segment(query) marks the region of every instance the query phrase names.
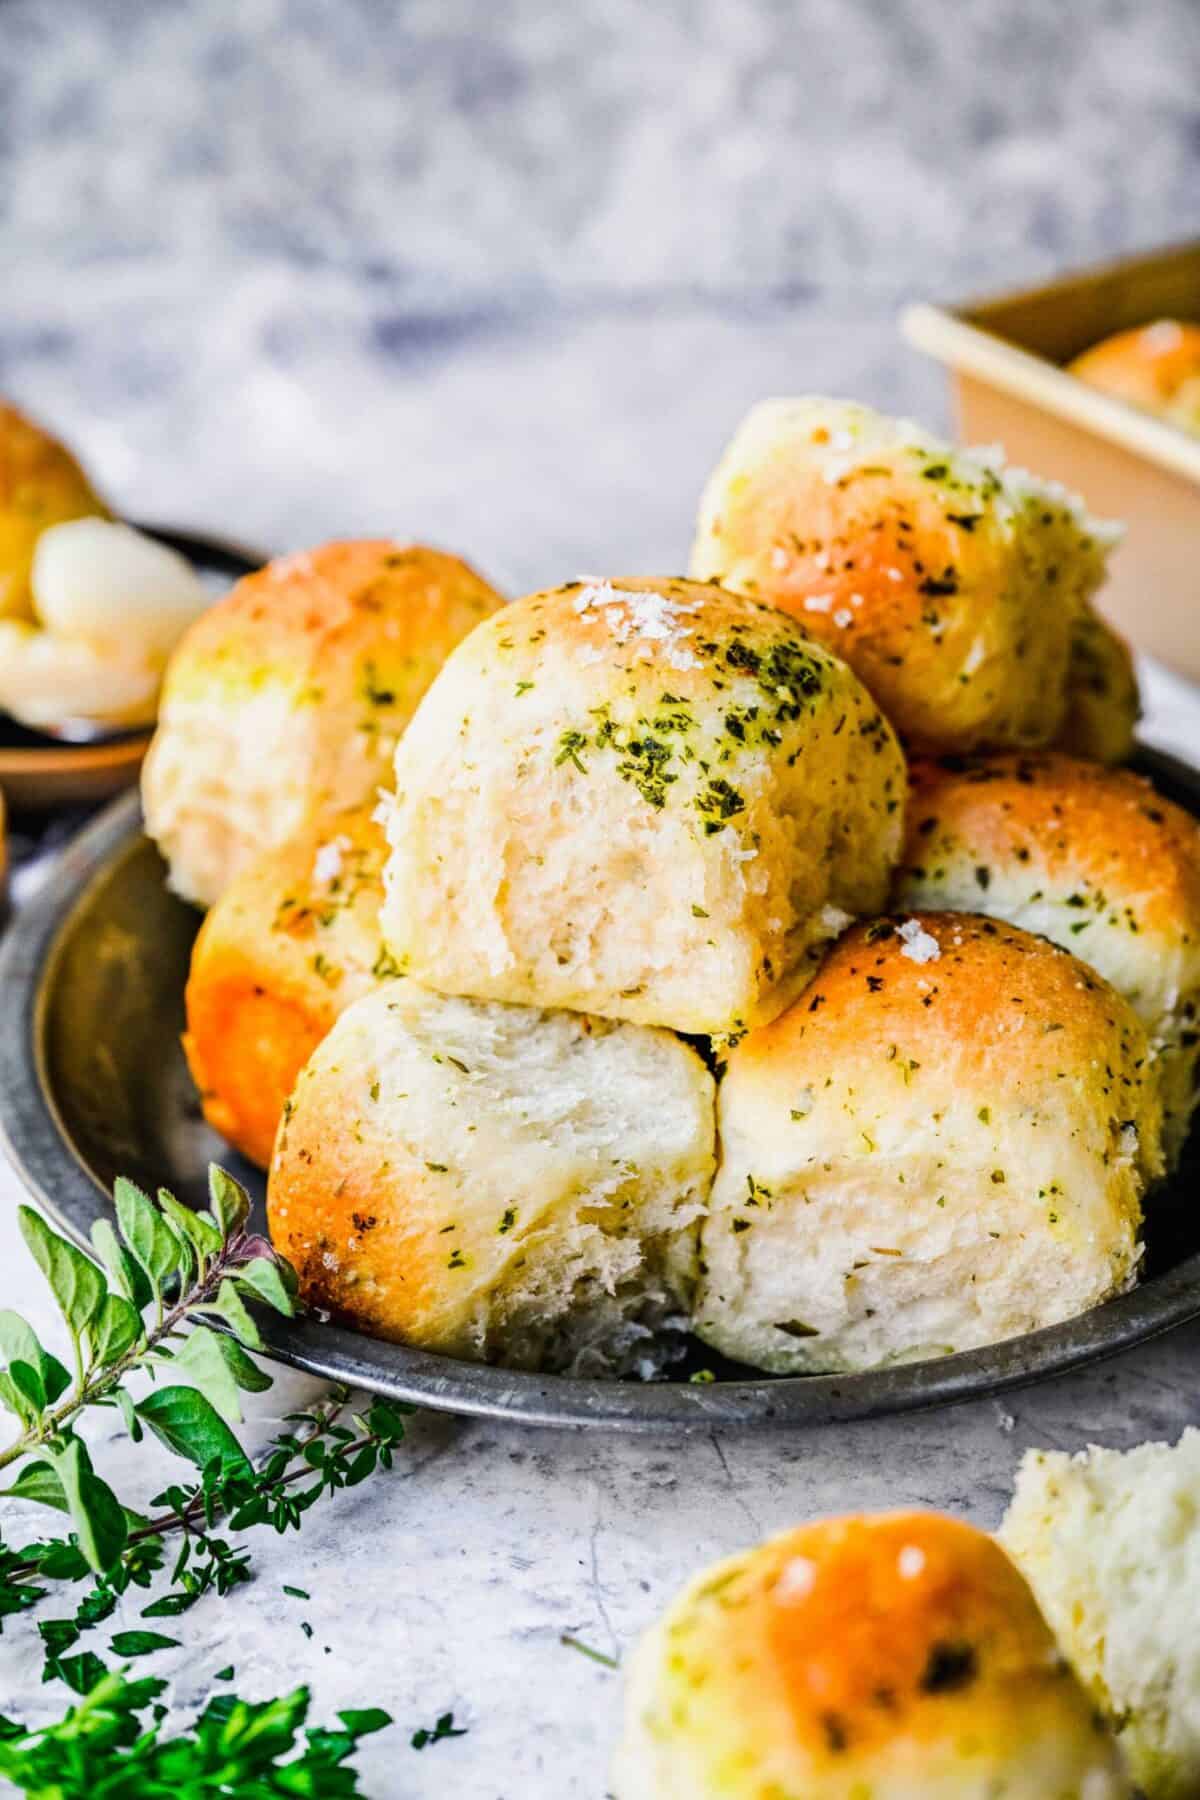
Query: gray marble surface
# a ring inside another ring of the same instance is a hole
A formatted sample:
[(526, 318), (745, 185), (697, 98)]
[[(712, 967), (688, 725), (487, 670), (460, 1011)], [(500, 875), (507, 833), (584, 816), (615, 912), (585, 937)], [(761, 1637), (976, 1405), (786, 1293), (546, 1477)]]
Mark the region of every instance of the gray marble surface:
[[(952, 6), (915, 0), (725, 0), (424, 1), (240, 0), (239, 4), (0, 0), (0, 385), (73, 437), (120, 508), (283, 547), (366, 530), (422, 537), (462, 551), (513, 591), (584, 572), (680, 570), (702, 475), (747, 404), (766, 392), (826, 388), (940, 419), (941, 377), (897, 344), (894, 311), (907, 296), (956, 295), (1195, 232), (1200, 216), (1200, 14), (1192, 0), (964, 0)], [(259, 1543), (256, 1586), (192, 1611), (164, 1668), (181, 1711), (200, 1701), (225, 1662), (255, 1695), (311, 1680), (321, 1718), (345, 1704), (384, 1703), (401, 1723), (364, 1753), (367, 1792), (423, 1800), (601, 1800), (620, 1680), (559, 1642), (564, 1630), (620, 1655), (693, 1566), (815, 1511), (911, 1503), (947, 1506), (994, 1524), (1024, 1445), (1126, 1444), (1200, 1420), (1200, 1328), (1084, 1374), (995, 1404), (807, 1434), (641, 1442), (419, 1418), (395, 1472), (313, 1514), (301, 1540)], [(27, 1626), (0, 1637), (1, 1710), (45, 1717), (62, 1699), (39, 1685)], [(12, 1220), (16, 1176), (0, 1167), (0, 1302), (40, 1314)], [(1200, 705), (1186, 689), (1154, 679), (1152, 735), (1200, 756)], [(416, 1754), (407, 1734), (452, 1706), (469, 1735)], [(286, 1377), (254, 1410), (257, 1435), (312, 1385)], [(102, 1456), (137, 1487), (138, 1458), (115, 1439)]]

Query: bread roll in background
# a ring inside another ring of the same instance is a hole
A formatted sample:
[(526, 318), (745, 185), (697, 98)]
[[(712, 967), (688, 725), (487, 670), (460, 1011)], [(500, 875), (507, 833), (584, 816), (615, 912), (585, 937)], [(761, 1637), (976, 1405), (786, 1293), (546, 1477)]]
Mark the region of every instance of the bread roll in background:
[(1178, 1160), (1196, 1099), (1197, 1062), (1200, 1057), (1200, 824), (1186, 811), (1158, 795), (1146, 778), (1055, 754), (1010, 755), (914, 764), (905, 853), (894, 890), (897, 907), (986, 913), (1052, 939), (1094, 967), (1127, 999), (1147, 1030), (1164, 1103), (1164, 1145), (1170, 1164)]
[(780, 1011), (809, 978), (823, 946), (849, 919), (881, 906), (897, 851), (905, 788), (904, 762), (892, 732), (856, 676), (784, 614), (714, 588), (672, 579), (580, 583), (520, 600), (476, 629), (447, 662), (398, 748), (383, 926), (390, 949), (409, 973), (441, 991), (585, 1011), (698, 1033), (735, 1033)]
[(850, 402), (814, 397), (763, 402), (751, 411), (720, 460), (701, 501), (690, 572), (791, 611), (853, 666), (910, 749), (932, 751), (1049, 744), (1064, 725), (1075, 622), (1103, 580), (1114, 529), (1089, 518), (1080, 502), (1060, 487), (1005, 466), (999, 453), (956, 449), (911, 421), (895, 420)]
[(1141, 1192), (1161, 1170), (1160, 1107), (1144, 1029), (1127, 1003), (1085, 965), (1046, 941), (990, 919), (929, 913), (856, 927), (840, 940), (810, 988), (782, 1018), (749, 1036), (731, 1055), (717, 1104), (722, 1160), (700, 1246), (704, 1268), (693, 1327), (701, 1337), (734, 1359), (778, 1373), (852, 1370), (966, 1350), (1071, 1318), (1130, 1285), (1137, 1263)]
[(1113, 1740), (1061, 1655), (1025, 1581), (994, 1541), (969, 1525), (930, 1513), (899, 1513), (825, 1520), (786, 1533), (700, 1573), (638, 1646), (627, 1675), (624, 1732), (613, 1773), (614, 1800), (957, 1800), (1122, 1800), (1132, 1793)]
[(104, 502), (98, 497), (81, 467), (65, 446), (14, 407), (0, 400), (0, 618), (33, 619), (33, 609), (29, 578), (38, 537), (49, 525), (86, 516), (109, 516)]
[(191, 901), (210, 906), (255, 854), (287, 841), (312, 813), (360, 804), (390, 780), (392, 752), (418, 701), (449, 651), (479, 620), (502, 603), (500, 596), (459, 559), (430, 549), (375, 540), (331, 543), (309, 552), (278, 558), (242, 581), (193, 625), (170, 661), (163, 693), (159, 727), (144, 768), (143, 799), (148, 830), (166, 857), (172, 888)]
[(1092, 1447), (1079, 1454), (1031, 1450), (1024, 1457), (1001, 1533), (1002, 1542), (1027, 1577), (1065, 1652), (1116, 1729), (1134, 1781), (1148, 1800), (1193, 1800), (1200, 1791), (1200, 1441), (1200, 1431), (1188, 1429), (1174, 1447), (1152, 1442), (1124, 1452)]
[(696, 1053), (667, 1032), (579, 1015), (443, 997), (402, 980), (356, 1003), (342, 1016), (304, 1069), (281, 1129), (270, 1176), (268, 1210), (273, 1242), (296, 1266), (308, 1302), (367, 1333), (463, 1358), (583, 1373), (652, 1373), (683, 1347), (696, 1264), (696, 1221), (707, 1199), (715, 1156), (713, 1082)]
[(396, 966), (383, 947), (378, 925), (386, 840), (366, 807), (320, 817), (284, 846), (264, 852), (244, 869), (205, 918), (194, 948), (186, 993), (187, 1031), (183, 1043), (208, 1122), (255, 1163), (267, 1166), (283, 1109), (303, 1065), (342, 1011), (357, 998), (396, 977)]
[(1165, 319), (1110, 336), (1069, 363), (1069, 371), (1083, 381), (1128, 404), (1153, 413), (1187, 431), (1200, 434), (1200, 324)]

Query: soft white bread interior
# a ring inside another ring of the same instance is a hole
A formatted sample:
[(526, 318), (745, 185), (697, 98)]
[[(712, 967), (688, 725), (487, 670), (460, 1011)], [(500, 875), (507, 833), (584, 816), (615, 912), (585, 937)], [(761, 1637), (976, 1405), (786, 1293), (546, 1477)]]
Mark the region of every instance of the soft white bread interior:
[(1169, 1164), (1178, 1160), (1196, 1099), (1197, 1060), (1200, 1055), (1200, 824), (1182, 808), (1159, 796), (1146, 778), (1056, 754), (1009, 755), (914, 764), (905, 853), (894, 890), (897, 907), (986, 913), (1052, 939), (1094, 967), (1128, 1000), (1147, 1029), (1164, 1103), (1164, 1144)]
[(1126, 1002), (1081, 962), (1041, 938), (968, 914), (923, 914), (854, 928), (840, 940), (811, 986), (782, 1018), (748, 1036), (731, 1054), (717, 1104), (722, 1160), (701, 1242), (703, 1270), (693, 1329), (739, 1361), (780, 1373), (850, 1370), (950, 1353), (1012, 1337), (1077, 1315), (1130, 1285), (1137, 1265), (1141, 1194), (1161, 1168), (1160, 1106), (1144, 1029)]
[(1023, 1460), (1000, 1538), (1031, 1584), (1067, 1655), (1115, 1727), (1134, 1779), (1148, 1800), (1194, 1800), (1200, 1787), (1200, 1432), (1189, 1428), (1174, 1447), (1150, 1442), (1125, 1453), (1093, 1447), (1077, 1455), (1031, 1450)]
[(1079, 501), (1060, 487), (1006, 466), (1000, 452), (959, 450), (921, 427), (842, 400), (811, 397), (765, 401), (752, 409), (718, 463), (702, 497), (690, 572), (788, 609), (851, 664), (876, 697), (908, 746), (926, 752), (1053, 742), (1064, 722), (1075, 624), (1102, 579), (1115, 530), (1090, 518)]
[(171, 885), (186, 898), (206, 906), (215, 901), (241, 869), (265, 848), (284, 844), (313, 813), (364, 804), (389, 780), (395, 742), (449, 650), (502, 599), (465, 562), (440, 552), (383, 540), (334, 542), (304, 553), (279, 558), (243, 581), (192, 625), (169, 663), (155, 738), (145, 764), (142, 787), (147, 828), (167, 860)]
[(714, 1082), (696, 1053), (668, 1032), (573, 1014), (443, 997), (402, 980), (345, 1011), (302, 1072), (280, 1131), (269, 1182), (268, 1207), (273, 1242), (295, 1264), (308, 1301), (369, 1333), (457, 1356), (519, 1367), (650, 1375), (682, 1348), (696, 1267), (697, 1222), (708, 1197), (714, 1162)]
[(1062, 1657), (1025, 1581), (994, 1540), (970, 1526), (932, 1513), (835, 1518), (795, 1529), (700, 1573), (638, 1646), (626, 1677), (625, 1726), (611, 1782), (616, 1800), (1124, 1800), (1132, 1793), (1112, 1737)]
[(583, 583), (520, 600), (477, 628), (446, 663), (398, 748), (382, 926), (390, 949), (409, 974), (441, 991), (586, 1011), (699, 1033), (733, 1033), (779, 1012), (808, 979), (823, 946), (849, 919), (880, 905), (898, 849), (905, 785), (904, 762), (891, 729), (852, 671), (778, 611), (694, 582), (652, 579)]

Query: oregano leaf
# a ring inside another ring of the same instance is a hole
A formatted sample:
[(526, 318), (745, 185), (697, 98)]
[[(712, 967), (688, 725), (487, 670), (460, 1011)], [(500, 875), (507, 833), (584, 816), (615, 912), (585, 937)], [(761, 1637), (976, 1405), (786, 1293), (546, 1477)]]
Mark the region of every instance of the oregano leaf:
[(209, 1191), (213, 1215), (225, 1241), (229, 1241), (243, 1229), (249, 1217), (251, 1204), (248, 1192), (231, 1174), (213, 1163), (209, 1170)]
[(40, 1458), (22, 1464), (14, 1480), (7, 1488), (0, 1490), (0, 1496), (21, 1499), (49, 1506), (63, 1512), (69, 1511), (67, 1498), (58, 1474), (50, 1462)]
[(195, 1388), (179, 1385), (159, 1389), (137, 1404), (136, 1413), (167, 1447), (202, 1470), (216, 1458), (220, 1461), (222, 1475), (253, 1475), (252, 1465), (237, 1439), (207, 1398)]
[(80, 1439), (72, 1437), (60, 1448), (47, 1447), (47, 1453), (62, 1484), (69, 1512), (81, 1549), (89, 1564), (98, 1573), (103, 1573), (114, 1565), (125, 1545), (127, 1529), (124, 1513), (112, 1489), (94, 1472), (86, 1447)]
[(53, 1404), (70, 1385), (70, 1375), (62, 1363), (42, 1346), (32, 1328), (19, 1314), (8, 1310), (0, 1310), (0, 1354), (8, 1364), (18, 1361), (25, 1362), (37, 1370), (45, 1396), (45, 1404)]
[(237, 1270), (236, 1280), (250, 1289), (255, 1296), (286, 1317), (293, 1317), (298, 1307), (288, 1287), (280, 1265), (274, 1258), (256, 1257)]
[(119, 1240), (110, 1222), (106, 1219), (97, 1219), (91, 1227), (91, 1241), (109, 1277), (110, 1287), (129, 1300), (141, 1312), (153, 1298), (151, 1286), (144, 1270)]
[(114, 1200), (120, 1232), (129, 1250), (146, 1275), (155, 1296), (159, 1295), (165, 1282), (177, 1272), (180, 1260), (179, 1240), (148, 1196), (132, 1182), (121, 1176), (114, 1184)]
[(30, 1207), (22, 1205), (18, 1209), (18, 1220), (25, 1242), (47, 1281), (72, 1333), (77, 1334), (87, 1328), (104, 1298), (106, 1285), (101, 1274), (92, 1262), (69, 1241), (54, 1231), (41, 1216)]
[(109, 1292), (104, 1299), (92, 1329), (94, 1359), (99, 1366), (106, 1367), (120, 1359), (142, 1337), (143, 1327), (141, 1315), (129, 1300), (121, 1295)]

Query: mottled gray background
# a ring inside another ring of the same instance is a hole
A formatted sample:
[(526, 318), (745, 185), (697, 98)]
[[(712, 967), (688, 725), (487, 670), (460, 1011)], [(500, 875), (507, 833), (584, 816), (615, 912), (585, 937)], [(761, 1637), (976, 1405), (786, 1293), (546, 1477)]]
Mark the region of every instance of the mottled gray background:
[[(765, 392), (821, 387), (940, 417), (942, 377), (896, 341), (895, 310), (908, 297), (958, 297), (1200, 229), (1200, 7), (1192, 0), (801, 0), (517, 0), (384, 5), (364, 0), (238, 0), (237, 4), (0, 0), (0, 384), (76, 439), (121, 507), (290, 546), (344, 531), (387, 529), (460, 548), (515, 589), (579, 573), (681, 568), (701, 477), (744, 407)], [(1024, 1444), (1130, 1443), (1200, 1418), (1200, 1330), (1192, 1329), (1094, 1372), (1006, 1400), (906, 1420), (789, 1436), (646, 1443), (420, 1420), (395, 1475), (313, 1516), (299, 1542), (259, 1545), (256, 1587), (189, 1613), (166, 1668), (180, 1708), (199, 1702), (226, 1661), (255, 1696), (311, 1680), (322, 1718), (338, 1705), (388, 1704), (402, 1725), (365, 1755), (368, 1793), (418, 1800), (599, 1800), (618, 1708), (617, 1679), (558, 1643), (563, 1629), (618, 1655), (695, 1565), (811, 1512), (908, 1502), (947, 1505), (994, 1525)], [(61, 1708), (61, 1693), (38, 1687), (27, 1625), (0, 1638), (3, 1710), (32, 1718)], [(11, 1214), (17, 1179), (0, 1167), (0, 1304), (32, 1304)], [(1200, 753), (1200, 707), (1184, 693), (1155, 692), (1153, 730)], [(414, 1755), (406, 1733), (452, 1705), (470, 1735)], [(155, 1478), (115, 1438), (98, 1454), (136, 1488)], [(291, 1383), (256, 1406), (259, 1433), (297, 1392)]]

